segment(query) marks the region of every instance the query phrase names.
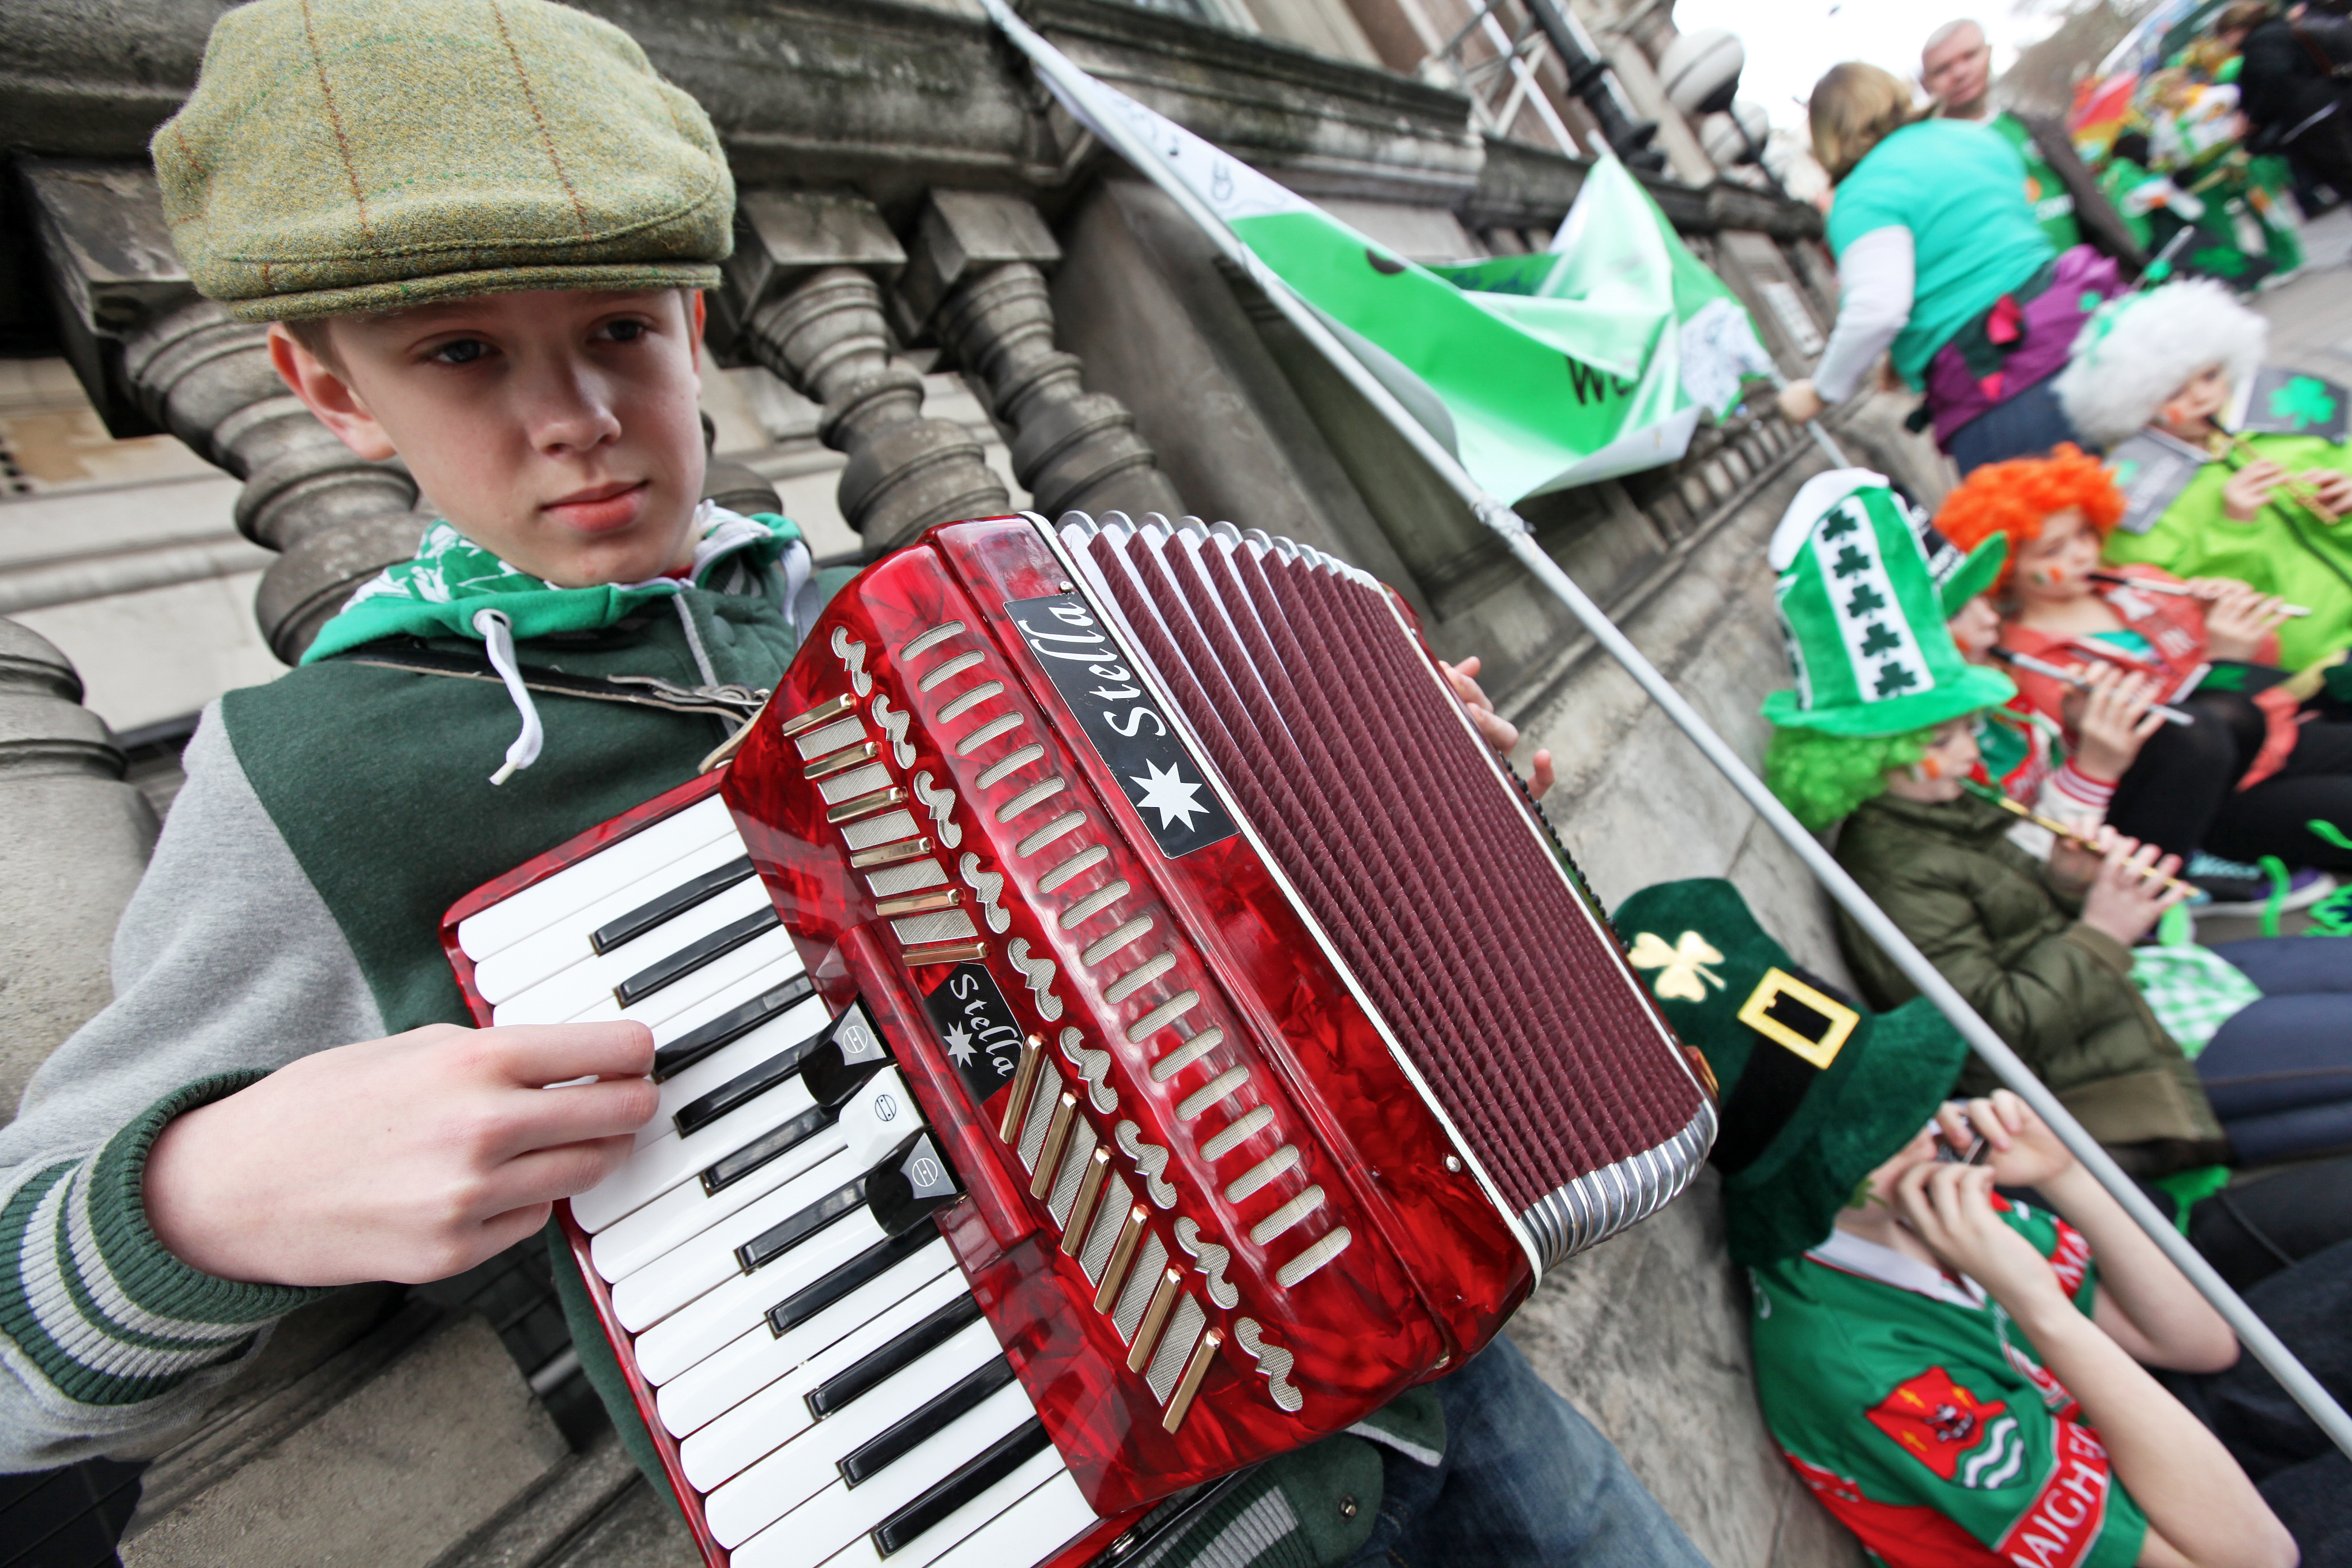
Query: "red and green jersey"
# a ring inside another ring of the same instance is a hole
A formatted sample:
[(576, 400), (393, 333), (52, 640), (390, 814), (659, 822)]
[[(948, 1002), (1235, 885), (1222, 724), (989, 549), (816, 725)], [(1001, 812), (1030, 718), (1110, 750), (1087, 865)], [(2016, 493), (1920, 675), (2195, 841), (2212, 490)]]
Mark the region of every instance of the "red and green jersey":
[[(1840, 1230), (1809, 1254), (1757, 1269), (1754, 1346), (1759, 1397), (1768, 1424), (1788, 1459), (1820, 1501), (1890, 1568), (2119, 1568), (2137, 1562), (2147, 1526), (2143, 1513), (2111, 1475), (2106, 1454), (2066, 1389), (2043, 1366), (2021, 1329), (1974, 1283)], [(2053, 1215), (2015, 1205), (2003, 1216), (2050, 1260), (2086, 1316), (2096, 1295), (2089, 1248), (2081, 1235)]]

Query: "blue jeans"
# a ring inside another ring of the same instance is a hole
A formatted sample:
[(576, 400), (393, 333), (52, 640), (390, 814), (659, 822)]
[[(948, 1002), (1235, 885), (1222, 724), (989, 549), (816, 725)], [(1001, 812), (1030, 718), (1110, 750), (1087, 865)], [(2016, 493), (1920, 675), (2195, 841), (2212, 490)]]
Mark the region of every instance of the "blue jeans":
[(2223, 1023), (2195, 1065), (2241, 1163), (2257, 1164), (2306, 1158), (2352, 1148), (2352, 938), (2284, 937), (2225, 943), (2213, 950), (2242, 971), (2264, 994)]
[(1499, 1338), (1466, 1366), (1438, 1384), (1446, 1426), (1446, 1448), (1441, 1463), (1428, 1467), (1383, 1446), (1384, 1492), (1376, 1524), (1348, 1568), (1706, 1568), (1706, 1563), (1611, 1445), (1569, 1402), (1544, 1384), (1509, 1340)]
[(2083, 444), (2054, 395), (2054, 376), (2038, 382), (1994, 406), (1953, 432), (1945, 448), (1964, 476), (1980, 465), (2011, 458), (2042, 457), (2061, 441)]

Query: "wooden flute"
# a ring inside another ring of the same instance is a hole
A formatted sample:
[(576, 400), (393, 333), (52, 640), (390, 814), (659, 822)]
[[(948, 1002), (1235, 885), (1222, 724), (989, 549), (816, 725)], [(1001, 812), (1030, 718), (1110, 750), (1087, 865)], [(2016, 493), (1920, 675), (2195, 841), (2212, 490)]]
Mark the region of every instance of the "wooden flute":
[[(1962, 784), (1969, 791), (1999, 805), (2011, 814), (2089, 849), (2097, 847), (2078, 831), (2058, 821), (2032, 810), (1997, 789), (1965, 779)], [(2150, 877), (2170, 889), (2179, 889), (2193, 894), (2199, 889), (2176, 877), (2158, 875), (2150, 871)]]
[[(2335, 526), (2343, 516), (2326, 503), (2315, 489), (2301, 481), (2283, 475), (2278, 488), (2290, 499), (2308, 510), (2325, 525)], [(2231, 463), (2224, 453), (2216, 452), (2234, 472), (2249, 462), (2263, 459), (2244, 435), (2222, 426), (2217, 419), (2211, 422), (2217, 435), (2226, 445), (2227, 453), (2234, 454), (2238, 460)]]

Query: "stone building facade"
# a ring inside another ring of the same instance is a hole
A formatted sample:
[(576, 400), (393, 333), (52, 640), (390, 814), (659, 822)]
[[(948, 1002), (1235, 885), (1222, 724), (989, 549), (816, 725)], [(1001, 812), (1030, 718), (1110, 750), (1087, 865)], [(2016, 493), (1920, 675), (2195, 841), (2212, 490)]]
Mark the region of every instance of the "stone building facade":
[[(936, 522), (1019, 507), (1202, 515), (1292, 537), (1370, 568), (1407, 595), (1441, 656), (1481, 655), (1502, 707), (1561, 762), (1549, 813), (1607, 902), (1664, 877), (1728, 874), (1807, 964), (1838, 973), (1822, 901), (1792, 859), (1532, 581), (1171, 205), (1062, 114), (971, 5), (866, 0), (579, 0), (624, 27), (712, 113), (741, 190), (738, 252), (713, 302), (707, 380), (715, 494), (795, 515), (826, 559), (866, 559)], [(163, 232), (143, 144), (188, 89), (220, 0), (17, 0), (0, 25), (0, 816), (35, 829), (0, 837), (1, 1093), (105, 999), (104, 942), (169, 803), (174, 753), (204, 700), (292, 660), (355, 583), (413, 548), (425, 505), (401, 468), (355, 459), (276, 384), (258, 335), (194, 296)], [(1600, 151), (1625, 152), (1691, 246), (1741, 295), (1785, 371), (1800, 374), (1832, 313), (1817, 214), (1714, 170), (1650, 68), (1674, 29), (1661, 0), (1579, 7), (1547, 0), (1024, 0), (1023, 14), (1081, 65), (1415, 259), (1541, 249)], [(686, 1563), (691, 1551), (603, 1428), (528, 1257), (428, 1290), (352, 1290), (287, 1324), (240, 1385), (146, 1465), (124, 1563)], [(1712, 1561), (1731, 1568), (1859, 1560), (1771, 1452), (1746, 1375), (1745, 1286), (1726, 1265), (1710, 1183), (1659, 1216), (1556, 1272), (1511, 1332), (1612, 1437)], [(1680, 464), (1530, 502), (1538, 539), (1738, 744), (1760, 751), (1757, 700), (1782, 678), (1762, 541), (1821, 454), (1785, 426), (1744, 420), (1702, 431)], [(1839, 437), (1931, 500), (1942, 469), (1884, 408), (1862, 407)]]

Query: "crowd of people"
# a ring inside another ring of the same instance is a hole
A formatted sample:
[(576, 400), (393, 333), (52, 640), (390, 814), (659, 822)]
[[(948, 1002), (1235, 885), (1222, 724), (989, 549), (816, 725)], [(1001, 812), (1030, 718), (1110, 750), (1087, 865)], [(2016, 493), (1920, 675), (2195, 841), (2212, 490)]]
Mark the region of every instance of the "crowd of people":
[[(2267, 321), (2242, 301), (2263, 259), (2298, 266), (2290, 204), (2352, 191), (2336, 69), (2341, 18), (2247, 3), (2140, 82), (2131, 115), (2087, 148), (2057, 123), (1992, 110), (1984, 31), (1963, 20), (1927, 38), (1918, 85), (1865, 63), (1830, 69), (1810, 100), (1814, 152), (1835, 183), (1826, 225), (1843, 287), (1839, 319), (1813, 376), (1781, 392), (1781, 412), (1806, 420), (1885, 377), (1921, 396), (1918, 418), (1962, 476), (1932, 511), (1862, 468), (1819, 474), (1798, 490), (1769, 547), (1796, 684), (1767, 699), (1766, 782), (1927, 958), (2339, 1397), (2352, 1382), (2352, 900), (2336, 883), (2352, 865), (2352, 466), (2338, 386), (2264, 365)], [(1769, 1425), (1804, 1482), (1887, 1563), (2352, 1562), (2352, 1472), (2107, 1193), (1979, 1062), (1861, 926), (1841, 913), (1837, 932), (1859, 997), (1801, 971), (1719, 880), (1648, 888), (1617, 911), (1622, 927), (1720, 952), (1725, 988), (1659, 999), (1727, 1086), (1720, 1145), (1731, 1250), (1754, 1276), (1756, 1377)], [(2306, 931), (2200, 945), (2198, 919), (2261, 912), (2266, 933), (2300, 908)], [(1790, 1034), (1757, 998), (1794, 994), (1820, 1026)]]

